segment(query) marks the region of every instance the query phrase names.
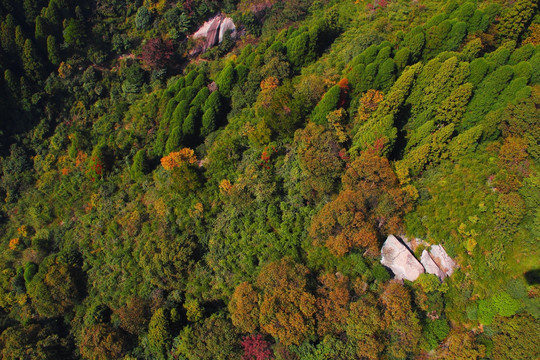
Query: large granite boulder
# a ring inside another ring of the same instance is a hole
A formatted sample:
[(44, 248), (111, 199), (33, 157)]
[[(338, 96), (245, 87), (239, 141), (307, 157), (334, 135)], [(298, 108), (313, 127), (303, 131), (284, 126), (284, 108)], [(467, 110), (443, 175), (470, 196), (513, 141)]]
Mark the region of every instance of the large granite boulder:
[(223, 41), (225, 33), (230, 30), (233, 34), (236, 30), (235, 24), (231, 18), (224, 18), (221, 23), (220, 25), (219, 34), (219, 44)]
[(424, 269), (421, 263), (418, 261), (407, 247), (393, 235), (389, 235), (383, 246), (381, 251), (382, 255), (381, 264), (391, 269), (394, 274), (396, 279), (405, 279), (411, 281), (416, 280), (420, 274), (424, 273)]
[(205, 41), (201, 49), (197, 49), (197, 52), (203, 51), (203, 52), (212, 47), (223, 41), (224, 35), (228, 30), (232, 30), (233, 32), (232, 36), (235, 37), (235, 33), (236, 28), (232, 19), (228, 18), (221, 14), (219, 14), (214, 17), (203, 24), (192, 36), (195, 39), (201, 38), (205, 38)]
[(450, 258), (444, 249), (441, 245), (432, 245), (430, 249), (430, 256), (440, 269), (440, 270), (446, 274), (446, 276), (451, 276), (454, 271), (456, 264), (454, 260)]
[(446, 277), (446, 273), (441, 270), (431, 257), (427, 250), (423, 250), (421, 257), (421, 263), (424, 267), (426, 273), (433, 274), (437, 276), (440, 280), (442, 280)]

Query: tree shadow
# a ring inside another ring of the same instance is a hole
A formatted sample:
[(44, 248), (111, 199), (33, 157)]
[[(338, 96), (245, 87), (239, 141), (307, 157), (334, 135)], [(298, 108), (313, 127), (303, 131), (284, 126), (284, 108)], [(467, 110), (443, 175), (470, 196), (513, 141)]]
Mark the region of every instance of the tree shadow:
[(529, 286), (530, 285), (535, 285), (540, 284), (540, 269), (533, 269), (535, 270), (531, 270), (524, 273), (524, 276)]

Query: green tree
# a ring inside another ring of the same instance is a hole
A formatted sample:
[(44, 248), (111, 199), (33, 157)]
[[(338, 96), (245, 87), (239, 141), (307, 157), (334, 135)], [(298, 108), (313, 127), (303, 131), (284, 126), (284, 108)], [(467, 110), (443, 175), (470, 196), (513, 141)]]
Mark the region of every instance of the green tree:
[(310, 122), (305, 129), (296, 131), (294, 141), (299, 158), (300, 165), (303, 175), (301, 185), (301, 191), (306, 199), (319, 199), (335, 191), (344, 167), (344, 162), (340, 157), (340, 149), (339, 142), (334, 133), (323, 126)]
[(45, 18), (41, 16), (37, 16), (35, 22), (35, 40), (40, 44), (44, 44), (47, 36), (47, 23)]
[(386, 93), (391, 87), (395, 80), (396, 66), (394, 60), (390, 59), (386, 59), (380, 66), (376, 77), (374, 83), (375, 88), (377, 88)]
[(32, 42), (30, 39), (25, 39), (22, 57), (23, 67), (26, 75), (30, 78), (36, 81), (41, 77), (42, 66), (37, 56), (36, 51)]
[(327, 123), (327, 116), (331, 111), (336, 110), (340, 101), (342, 91), (339, 85), (335, 85), (327, 91), (314, 109), (311, 115), (311, 119), (314, 123), (319, 125), (323, 125)]
[(497, 29), (500, 37), (504, 39), (519, 40), (520, 37), (533, 17), (538, 6), (538, 2), (530, 0), (517, 0), (510, 9), (508, 9), (499, 22)]
[(79, 301), (84, 293), (84, 288), (85, 280), (82, 271), (77, 263), (69, 260), (70, 258), (63, 255), (51, 255), (42, 262), (39, 266), (39, 270), (28, 284), (28, 294), (34, 307), (39, 315), (45, 317), (52, 317), (64, 315), (67, 312)]
[(133, 162), (131, 166), (130, 171), (132, 179), (137, 180), (144, 176), (148, 169), (147, 168), (147, 161), (146, 152), (143, 148), (137, 152), (133, 158)]
[(230, 97), (231, 92), (232, 88), (236, 81), (236, 74), (235, 69), (232, 63), (228, 63), (225, 67), (219, 74), (215, 80), (219, 90), (225, 97)]
[(148, 9), (146, 6), (141, 6), (137, 11), (135, 19), (135, 24), (137, 29), (142, 30), (148, 29), (152, 22), (152, 14)]
[(64, 42), (70, 46), (77, 47), (83, 47), (86, 37), (84, 26), (81, 21), (77, 19), (72, 18), (67, 21), (63, 32)]
[(181, 147), (182, 139), (183, 139), (182, 134), (182, 128), (179, 126), (175, 126), (177, 127), (172, 128), (167, 139), (167, 141), (165, 145), (165, 153), (170, 153), (177, 150)]
[(61, 60), (60, 61), (60, 57), (58, 45), (56, 39), (53, 35), (49, 35), (47, 38), (47, 48), (48, 58), (50, 62), (54, 65), (59, 65)]
[(229, 320), (221, 313), (216, 313), (196, 324), (184, 327), (177, 339), (175, 348), (173, 352), (178, 355), (182, 356), (189, 360), (231, 360), (239, 358), (238, 349), (239, 345), (238, 338), (239, 334)]
[(203, 138), (207, 136), (211, 133), (216, 130), (217, 120), (217, 115), (216, 111), (212, 108), (209, 108), (209, 109), (205, 111), (202, 117), (202, 124), (200, 134)]
[(167, 359), (167, 354), (170, 349), (172, 344), (171, 325), (169, 315), (169, 311), (163, 308), (159, 308), (154, 313), (151, 318), (148, 328), (148, 346), (152, 357), (156, 359)]

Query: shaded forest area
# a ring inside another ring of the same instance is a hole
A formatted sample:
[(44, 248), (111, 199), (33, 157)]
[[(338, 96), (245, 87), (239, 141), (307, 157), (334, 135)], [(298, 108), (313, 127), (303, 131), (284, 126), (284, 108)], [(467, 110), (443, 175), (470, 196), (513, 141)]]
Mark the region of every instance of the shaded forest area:
[[(540, 355), (540, 281), (538, 277), (540, 252), (540, 19), (538, 0), (495, 1), (307, 0), (274, 1), (218, 0), (0, 0), (0, 199), (0, 352), (2, 359), (293, 359), (537, 359)], [(380, 247), (390, 233), (442, 245), (459, 266), (452, 276), (441, 282), (435, 275), (423, 274), (414, 282), (397, 280), (380, 262)], [(243, 35), (235, 40), (227, 33), (222, 43), (197, 57), (189, 56), (198, 43), (188, 36), (218, 12), (231, 17)]]

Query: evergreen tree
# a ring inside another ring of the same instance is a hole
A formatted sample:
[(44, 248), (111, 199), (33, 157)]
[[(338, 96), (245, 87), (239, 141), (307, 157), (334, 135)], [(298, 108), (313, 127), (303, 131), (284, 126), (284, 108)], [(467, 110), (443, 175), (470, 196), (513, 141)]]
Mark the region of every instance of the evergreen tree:
[(230, 63), (221, 71), (216, 79), (216, 82), (218, 86), (219, 91), (226, 97), (230, 97), (231, 91), (233, 86), (236, 81), (236, 74), (235, 69), (232, 63)]
[(170, 330), (171, 325), (167, 312), (164, 308), (159, 308), (152, 316), (148, 328), (148, 341), (149, 349), (153, 358), (163, 360), (167, 358), (167, 353), (171, 345), (172, 337)]
[(526, 27), (533, 17), (538, 6), (538, 1), (530, 0), (517, 0), (512, 7), (508, 10), (506, 12), (499, 22), (497, 29), (500, 37), (504, 39), (519, 40), (519, 39)]
[(137, 180), (141, 178), (147, 171), (147, 163), (146, 152), (143, 148), (136, 153), (136, 154), (133, 159), (133, 163), (130, 170), (131, 175), (132, 179)]
[(58, 46), (56, 40), (56, 39), (53, 35), (49, 35), (47, 38), (47, 48), (48, 58), (51, 63), (56, 66), (60, 64), (60, 56)]
[(335, 85), (328, 90), (312, 112), (311, 116), (311, 120), (315, 123), (321, 125), (327, 123), (326, 117), (330, 112), (336, 109), (340, 101), (341, 95), (341, 89), (339, 85)]
[(27, 39), (24, 44), (23, 52), (22, 57), (23, 67), (26, 75), (35, 81), (39, 80), (41, 76), (41, 72), (42, 68), (41, 64), (38, 58), (33, 44), (31, 40)]

